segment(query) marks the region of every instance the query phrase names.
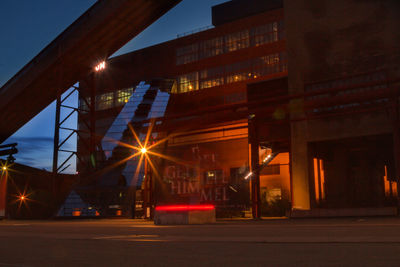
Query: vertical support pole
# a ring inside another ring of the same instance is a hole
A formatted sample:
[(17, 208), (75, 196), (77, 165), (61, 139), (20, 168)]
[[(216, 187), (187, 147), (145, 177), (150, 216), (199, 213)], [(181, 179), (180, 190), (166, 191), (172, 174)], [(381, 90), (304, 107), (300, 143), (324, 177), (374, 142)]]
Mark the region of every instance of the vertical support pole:
[(58, 91), (56, 103), (55, 125), (54, 134), (53, 155), (52, 178), (52, 185), (53, 195), (54, 199), (56, 199), (57, 193), (57, 184), (58, 164), (59, 145), (60, 131), (60, 122), (61, 102), (61, 93), (59, 89)]
[(149, 218), (150, 218), (149, 210), (150, 208), (150, 177), (148, 173), (148, 161), (145, 155), (143, 155), (144, 159), (144, 179), (143, 183), (144, 183), (143, 193), (143, 197), (144, 203), (143, 201), (144, 211), (144, 217), (148, 219)]
[(290, 211), (292, 210), (293, 206), (293, 185), (292, 168), (292, 154), (291, 149), (292, 151), (291, 145), (290, 143), (289, 148), (289, 171), (290, 187)]
[(154, 184), (151, 169), (149, 165), (149, 162), (148, 155), (142, 155), (145, 157), (144, 160), (144, 182), (143, 197), (144, 203), (143, 201), (145, 216), (146, 219), (153, 219), (153, 215), (154, 195), (153, 191), (154, 189)]
[(90, 109), (89, 107), (90, 115), (90, 142), (89, 140), (90, 162), (91, 166), (94, 170), (96, 167), (96, 90), (95, 77), (95, 73), (92, 73), (91, 77), (89, 78), (91, 79), (90, 84)]
[(53, 155), (53, 160), (52, 171), (55, 176), (57, 174), (58, 164), (59, 141), (60, 127), (60, 120), (61, 100), (61, 95), (62, 94), (58, 93), (56, 103), (55, 125), (54, 132), (54, 136)]
[[(395, 179), (399, 185), (400, 180), (400, 124), (399, 103), (399, 94), (397, 89), (395, 95), (394, 93), (393, 106), (393, 133), (394, 155)], [(395, 197), (397, 200), (399, 211), (400, 213), (400, 205), (399, 192)]]
[(251, 118), (253, 119), (249, 119), (248, 128), (249, 126), (249, 141), (251, 145), (251, 168), (253, 174), (251, 178), (251, 189), (252, 211), (252, 215), (255, 220), (261, 218), (261, 209), (260, 188), (259, 165), (259, 141), (258, 143), (256, 124), (255, 118)]
[(8, 171), (6, 170), (1, 170), (0, 183), (0, 219), (6, 217), (7, 195), (7, 185)]
[(150, 167), (149, 169), (148, 167), (147, 172), (147, 173), (149, 181), (149, 199), (150, 215), (150, 219), (153, 219), (154, 211), (154, 187), (153, 174)]

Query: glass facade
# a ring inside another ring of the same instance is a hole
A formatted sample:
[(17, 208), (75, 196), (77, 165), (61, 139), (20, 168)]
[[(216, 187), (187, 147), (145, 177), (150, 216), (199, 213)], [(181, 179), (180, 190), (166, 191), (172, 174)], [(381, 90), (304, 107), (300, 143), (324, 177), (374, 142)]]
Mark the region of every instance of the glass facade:
[(182, 75), (177, 78), (178, 84), (177, 89), (171, 93), (184, 93), (212, 87), (256, 78), (275, 73), (287, 71), (287, 60), (286, 53), (282, 52), (280, 53), (275, 53), (260, 57), (224, 66), (203, 70)]
[(284, 39), (284, 28), (283, 21), (278, 21), (254, 27), (253, 28), (227, 34), (222, 36), (181, 47), (176, 50), (176, 65), (181, 65), (186, 64), (210, 57), (250, 47), (260, 46), (261, 45), (278, 41)]
[[(133, 87), (129, 88), (128, 88), (102, 94), (97, 95), (96, 98), (96, 110), (104, 110), (117, 107), (120, 107), (126, 104), (133, 93), (134, 89)], [(80, 109), (84, 112), (89, 110), (89, 108), (86, 103), (83, 99), (80, 99), (79, 104)], [(90, 97), (85, 100), (90, 104)]]
[[(237, 139), (214, 142), (197, 143), (180, 146), (169, 146), (166, 153), (171, 160), (166, 161), (162, 170), (162, 182), (157, 188), (158, 200), (159, 204), (176, 203), (183, 203), (204, 204), (208, 203), (216, 205), (218, 216), (244, 216), (244, 212), (249, 208), (249, 183), (244, 178), (249, 171), (248, 156), (248, 146), (247, 139)], [(236, 147), (235, 152), (225, 149), (228, 147)]]
[[(252, 177), (247, 179), (249, 172), (249, 150), (247, 138), (235, 138), (236, 132), (232, 130), (224, 129), (226, 137), (231, 136), (231, 140), (215, 140), (221, 137), (218, 132), (206, 134), (208, 138), (199, 143), (200, 135), (186, 140), (195, 142), (188, 144), (176, 146), (170, 145), (164, 153), (168, 154), (167, 160), (160, 164), (162, 178), (156, 189), (157, 201), (159, 205), (172, 203), (177, 204), (181, 203), (190, 204), (215, 204), (218, 217), (250, 216), (250, 185)], [(284, 216), (286, 210), (290, 208), (290, 185), (289, 162), (289, 153), (280, 153), (271, 163), (260, 170), (261, 202), (262, 214), (266, 216)]]
[(250, 43), (249, 35), (249, 31), (247, 30), (246, 30), (238, 32), (227, 35), (224, 37), (225, 41), (225, 52), (230, 52), (249, 47)]
[(283, 23), (282, 21), (278, 22), (275, 22), (259, 26), (252, 29), (251, 33), (253, 37), (253, 44), (254, 46), (258, 46), (269, 43), (274, 42), (275, 42), (284, 38)]
[[(154, 130), (150, 138), (152, 145), (167, 138), (158, 145), (148, 146), (144, 156), (140, 155), (128, 159), (118, 171), (118, 175), (126, 180), (126, 185), (135, 187), (140, 192), (143, 210), (147, 210), (151, 205), (176, 204), (212, 204), (216, 206), (218, 217), (250, 217), (250, 186), (252, 178), (248, 176), (250, 172), (248, 130), (247, 122), (239, 123), (232, 125), (216, 126), (212, 128), (193, 130), (173, 129), (168, 132)], [(133, 137), (127, 134), (127, 123), (131, 122), (141, 142), (146, 139), (145, 129), (150, 123), (142, 121), (156, 117), (163, 117), (169, 101), (169, 93), (158, 92), (155, 99), (151, 104), (146, 97), (150, 89), (142, 84), (136, 88), (128, 88), (105, 93), (96, 96), (96, 110), (105, 110), (124, 106), (107, 131), (100, 146), (104, 156), (104, 165), (127, 155), (134, 155), (137, 150), (120, 146), (121, 143), (137, 145)], [(171, 93), (185, 93), (264, 77), (268, 75), (287, 71), (287, 53), (275, 51), (256, 55), (251, 55), (212, 67), (205, 66), (176, 73), (176, 86), (172, 87)], [(284, 38), (282, 22), (273, 22), (193, 43), (176, 49), (176, 65), (181, 65), (207, 58), (279, 41)], [(282, 158), (277, 158), (260, 172), (263, 211), (272, 216), (280, 216), (284, 215), (279, 208), (289, 201), (290, 192), (289, 181), (288, 155), (284, 154)], [(246, 100), (246, 91), (229, 90), (223, 94), (209, 97), (204, 101), (207, 106), (241, 102)], [(89, 109), (81, 99), (80, 105), (82, 109)], [(158, 121), (155, 128), (165, 123)], [(145, 114), (137, 111), (146, 110)]]

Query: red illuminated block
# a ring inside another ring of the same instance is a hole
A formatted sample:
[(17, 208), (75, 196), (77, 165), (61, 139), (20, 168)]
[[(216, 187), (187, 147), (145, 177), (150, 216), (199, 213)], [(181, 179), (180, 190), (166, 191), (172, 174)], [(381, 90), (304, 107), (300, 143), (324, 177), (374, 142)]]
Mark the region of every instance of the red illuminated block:
[(202, 224), (213, 223), (216, 221), (215, 210), (215, 206), (211, 205), (169, 205), (165, 206), (158, 206), (155, 208), (154, 223), (158, 225), (183, 224)]

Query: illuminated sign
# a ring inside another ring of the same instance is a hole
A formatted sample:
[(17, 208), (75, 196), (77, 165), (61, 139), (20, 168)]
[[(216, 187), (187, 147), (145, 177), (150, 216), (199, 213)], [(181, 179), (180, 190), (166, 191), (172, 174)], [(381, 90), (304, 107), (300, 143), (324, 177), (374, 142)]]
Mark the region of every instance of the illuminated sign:
[(100, 62), (96, 67), (95, 65), (95, 71), (98, 72), (105, 69), (106, 65), (105, 61)]

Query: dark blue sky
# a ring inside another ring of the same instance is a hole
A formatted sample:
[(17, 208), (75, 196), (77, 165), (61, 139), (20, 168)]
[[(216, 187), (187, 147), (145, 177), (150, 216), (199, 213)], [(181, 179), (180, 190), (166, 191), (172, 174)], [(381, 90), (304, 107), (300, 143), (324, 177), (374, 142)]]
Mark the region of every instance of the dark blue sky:
[[(60, 33), (97, 1), (93, 0), (0, 0), (0, 87), (5, 83)], [(228, 1), (226, 0), (183, 0), (182, 2), (139, 35), (119, 50), (116, 54), (121, 54), (142, 48), (151, 45), (176, 38), (176, 35), (206, 26), (211, 25), (211, 6)], [(54, 102), (4, 143), (13, 142), (18, 142), (19, 152), (16, 156), (17, 162), (40, 168), (51, 169), (52, 157), (52, 148), (54, 129), (54, 119), (55, 106)], [(69, 142), (65, 148), (75, 150), (75, 142)], [(67, 171), (74, 172), (74, 163)], [(72, 127), (76, 122), (72, 119), (69, 123)], [(76, 105), (76, 96), (70, 104)]]

